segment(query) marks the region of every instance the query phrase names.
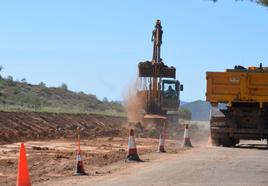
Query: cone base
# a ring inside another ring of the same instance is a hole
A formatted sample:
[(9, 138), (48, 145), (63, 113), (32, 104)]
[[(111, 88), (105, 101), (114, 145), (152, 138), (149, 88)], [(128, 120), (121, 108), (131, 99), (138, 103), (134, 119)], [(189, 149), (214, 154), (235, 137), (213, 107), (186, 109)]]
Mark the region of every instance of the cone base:
[(78, 161), (76, 167), (74, 174), (75, 176), (79, 176), (88, 175), (85, 171), (84, 169), (83, 162), (82, 161)]
[(84, 176), (88, 175), (88, 173), (75, 173), (74, 176)]
[(189, 138), (188, 139), (184, 139), (182, 146), (183, 147), (193, 147)]
[(139, 158), (138, 154), (131, 154), (133, 155), (128, 155), (127, 158), (127, 160), (132, 161), (141, 162), (143, 161)]
[(165, 147), (159, 147), (157, 151), (159, 153), (166, 153), (165, 149), (163, 148)]
[(158, 149), (157, 153), (166, 153), (165, 149), (164, 151), (159, 151)]

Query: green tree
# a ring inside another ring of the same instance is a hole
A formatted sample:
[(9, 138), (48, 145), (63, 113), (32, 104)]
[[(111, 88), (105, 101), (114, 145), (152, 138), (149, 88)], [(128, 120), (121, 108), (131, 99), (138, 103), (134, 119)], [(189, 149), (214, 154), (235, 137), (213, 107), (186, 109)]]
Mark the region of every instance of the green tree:
[(21, 81), (23, 83), (27, 83), (26, 78), (22, 78)]
[(102, 102), (107, 103), (109, 103), (108, 98), (106, 97), (104, 97), (102, 101)]
[[(0, 67), (0, 73), (4, 68), (1, 64)], [(0, 79), (2, 79), (1, 73), (0, 75)]]
[(14, 86), (15, 84), (12, 76), (8, 75), (10, 76), (7, 76), (6, 81), (7, 79), (7, 84), (10, 86)]
[[(249, 1), (254, 2), (261, 5), (268, 7), (268, 0), (251, 0)], [(212, 0), (210, 1), (217, 2), (218, 2), (218, 0)], [(244, 1), (242, 0), (240, 0), (240, 1)], [(239, 1), (237, 0), (235, 0), (237, 1)]]
[(39, 86), (46, 87), (46, 84), (44, 82), (40, 82), (39, 85)]
[(62, 83), (60, 87), (58, 87), (64, 90), (68, 90), (68, 88), (67, 84), (63, 83)]
[(8, 77), (7, 75), (7, 81), (12, 82), (13, 82), (13, 78), (10, 74)]

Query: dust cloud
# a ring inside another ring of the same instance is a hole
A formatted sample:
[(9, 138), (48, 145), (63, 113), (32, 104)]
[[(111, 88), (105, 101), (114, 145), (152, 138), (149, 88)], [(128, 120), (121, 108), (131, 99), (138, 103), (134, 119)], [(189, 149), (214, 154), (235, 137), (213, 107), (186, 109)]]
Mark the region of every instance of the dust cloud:
[(141, 98), (137, 96), (138, 90), (140, 84), (139, 79), (139, 77), (136, 77), (135, 80), (130, 83), (125, 94), (124, 99), (124, 107), (126, 111), (128, 119), (128, 122), (132, 123), (136, 123), (141, 121), (143, 117), (142, 109), (143, 107), (143, 103), (144, 103)]

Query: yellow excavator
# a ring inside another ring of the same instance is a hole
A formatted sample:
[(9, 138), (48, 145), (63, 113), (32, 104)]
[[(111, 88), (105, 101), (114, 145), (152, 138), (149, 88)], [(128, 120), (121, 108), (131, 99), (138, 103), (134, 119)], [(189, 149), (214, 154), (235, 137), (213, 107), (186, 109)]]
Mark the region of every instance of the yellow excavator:
[(138, 66), (140, 85), (137, 94), (142, 103), (143, 107), (144, 120), (148, 119), (151, 120), (166, 120), (169, 112), (177, 113), (179, 107), (180, 101), (180, 91), (183, 91), (183, 86), (176, 78), (176, 68), (167, 66), (162, 60), (161, 55), (161, 50), (162, 38), (163, 32), (160, 20), (157, 20), (156, 23), (155, 28), (152, 33), (153, 51), (153, 56), (151, 61), (139, 62)]

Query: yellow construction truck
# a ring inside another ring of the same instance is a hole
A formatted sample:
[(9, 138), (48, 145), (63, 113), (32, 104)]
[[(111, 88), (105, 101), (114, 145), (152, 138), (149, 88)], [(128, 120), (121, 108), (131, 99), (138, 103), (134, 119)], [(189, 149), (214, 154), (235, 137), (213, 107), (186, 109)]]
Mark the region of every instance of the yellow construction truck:
[[(206, 100), (210, 102), (212, 106), (210, 120), (211, 138), (214, 145), (218, 146), (222, 145), (227, 147), (234, 146), (238, 143), (240, 139), (258, 140), (263, 139), (268, 139), (268, 67), (262, 67), (261, 63), (259, 67), (250, 67), (246, 68), (238, 65), (233, 68), (235, 69), (228, 69), (224, 72), (207, 72), (206, 75), (207, 85), (206, 96)], [(221, 106), (225, 103), (226, 108), (219, 108), (219, 102)]]

